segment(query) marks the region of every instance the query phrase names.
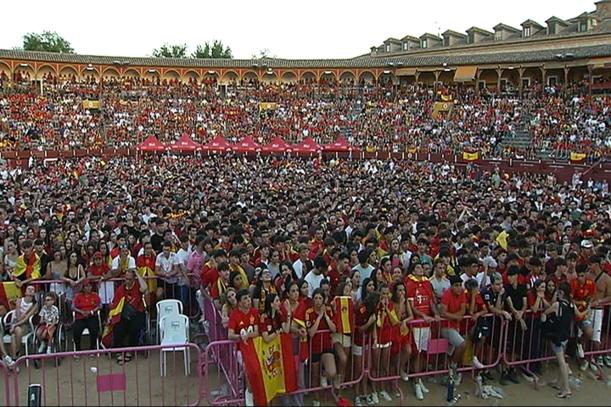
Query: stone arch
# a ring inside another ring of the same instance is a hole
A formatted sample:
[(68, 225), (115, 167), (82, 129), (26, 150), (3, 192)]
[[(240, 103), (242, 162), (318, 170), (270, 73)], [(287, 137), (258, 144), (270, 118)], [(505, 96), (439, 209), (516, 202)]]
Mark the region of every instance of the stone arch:
[(156, 84), (161, 80), (161, 76), (158, 70), (153, 68), (151, 68), (144, 71), (143, 79), (145, 79), (149, 81), (154, 84)]
[(516, 69), (504, 69), (501, 74), (501, 78), (502, 92), (507, 90), (511, 87), (512, 88), (518, 89), (520, 80), (519, 71)]
[(425, 85), (433, 85), (435, 81), (435, 76), (434, 72), (428, 71), (424, 72), (419, 72), (418, 75), (418, 82), (419, 82)]
[(273, 83), (278, 81), (278, 77), (276, 73), (272, 71), (265, 71), (267, 72), (263, 73), (261, 81), (265, 83)]
[(69, 78), (73, 76), (74, 76), (74, 78), (78, 80), (79, 78), (79, 74), (77, 70), (74, 67), (70, 66), (65, 66), (60, 69), (59, 73), (59, 77), (63, 79), (64, 78)]
[(100, 73), (99, 75), (98, 69), (92, 66), (88, 66), (88, 67), (83, 68), (80, 73), (82, 79), (86, 79), (88, 77), (93, 80), (97, 82), (100, 78)]
[(0, 61), (0, 77), (12, 78), (11, 77), (11, 70), (10, 66)]
[(15, 77), (19, 74), (23, 80), (31, 80), (29, 81), (35, 80), (35, 73), (33, 67), (29, 64), (23, 63), (25, 64), (19, 64), (15, 67), (14, 72)]
[(484, 69), (478, 72), (478, 81), (477, 85), (479, 89), (479, 85), (480, 81), (485, 82), (485, 87), (489, 89), (496, 89), (498, 81), (498, 72), (494, 69)]
[(336, 75), (333, 71), (324, 71), (320, 76), (319, 82), (322, 83), (320, 84), (325, 83), (334, 84), (338, 82)]
[(170, 69), (170, 70), (165, 71), (162, 77), (163, 80), (172, 81), (180, 81), (181, 78), (179, 73), (175, 70), (174, 69)]
[(120, 76), (119, 72), (114, 68), (110, 67), (109, 67), (105, 69), (104, 69), (101, 74), (103, 79), (119, 78)]
[(238, 73), (232, 70), (227, 70), (223, 75), (221, 79), (221, 82), (226, 84), (230, 83), (234, 83), (238, 81), (239, 77)]
[(197, 71), (193, 70), (190, 70), (186, 72), (184, 76), (184, 80), (187, 82), (199, 82), (200, 80), (200, 75)]
[(140, 74), (136, 69), (131, 68), (124, 71), (122, 76), (126, 77), (127, 78), (140, 78), (141, 75)]
[(542, 73), (540, 68), (536, 67), (532, 67), (530, 68), (526, 68), (522, 76), (523, 80), (527, 79), (530, 81), (530, 85), (534, 84), (535, 82), (541, 84), (542, 80)]
[(298, 81), (297, 75), (294, 72), (288, 71), (284, 73), (283, 73), (281, 77), (282, 82), (289, 83), (294, 83)]
[(38, 69), (36, 76), (36, 79), (40, 80), (41, 79), (46, 75), (48, 75), (57, 76), (57, 72), (56, 70), (53, 66), (49, 65), (40, 65)]
[(364, 71), (359, 75), (359, 79), (358, 82), (361, 83), (370, 84), (374, 84), (376, 80), (375, 74), (373, 72), (369, 71)]
[(353, 85), (356, 81), (355, 74), (351, 71), (345, 71), (340, 74), (340, 75), (339, 79), (341, 84), (344, 85)]
[(384, 73), (384, 72), (379, 76), (378, 81), (381, 84), (386, 84), (390, 81), (393, 85), (394, 84), (398, 83), (397, 78), (392, 72)]
[(308, 82), (310, 83), (317, 82), (317, 77), (315, 73), (311, 71), (306, 71), (301, 74), (300, 81)]
[(242, 80), (246, 82), (257, 81), (259, 78), (257, 72), (250, 70), (245, 72), (244, 72), (242, 76)]

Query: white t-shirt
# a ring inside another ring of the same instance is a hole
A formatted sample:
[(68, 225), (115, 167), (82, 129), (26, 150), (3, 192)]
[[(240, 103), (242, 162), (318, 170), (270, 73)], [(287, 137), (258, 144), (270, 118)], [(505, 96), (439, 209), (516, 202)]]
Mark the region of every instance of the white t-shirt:
[[(173, 266), (179, 264), (176, 254), (171, 252), (167, 258), (164, 253), (158, 254), (156, 260), (156, 267), (158, 267), (162, 273), (168, 275), (173, 271)], [(173, 284), (179, 280), (175, 277), (164, 277), (165, 282)]]
[(324, 279), (324, 275), (322, 273), (317, 275), (313, 272), (315, 271), (311, 271), (305, 276), (304, 280), (308, 283), (309, 295), (307, 295), (311, 298), (314, 290), (320, 287), (320, 282)]
[[(136, 262), (135, 260), (132, 256), (128, 256), (127, 267), (129, 269), (136, 269)], [(113, 258), (112, 262), (111, 267), (112, 270), (119, 269), (120, 260), (120, 256), (116, 256), (118, 257)]]
[[(176, 264), (183, 268), (183, 270), (187, 271), (187, 267), (188, 261), (190, 257), (190, 253), (187, 251), (181, 248), (176, 254)], [(180, 286), (181, 285), (185, 285), (188, 283), (187, 282), (184, 277), (180, 277), (178, 278)]]

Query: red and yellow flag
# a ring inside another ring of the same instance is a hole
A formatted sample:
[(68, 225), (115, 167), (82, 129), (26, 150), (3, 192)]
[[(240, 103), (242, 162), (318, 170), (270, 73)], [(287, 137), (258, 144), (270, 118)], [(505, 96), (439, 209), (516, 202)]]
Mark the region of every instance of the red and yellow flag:
[(464, 151), (463, 154), (463, 159), (467, 161), (474, 161), (479, 159), (479, 152), (475, 151), (475, 152)]
[(353, 303), (351, 298), (347, 296), (339, 296), (334, 299), (335, 304), (337, 333), (344, 334), (352, 334), (353, 309)]
[(17, 259), (13, 274), (16, 277), (20, 277), (23, 275), (25, 279), (40, 279), (41, 275), (40, 274), (41, 265), (39, 256), (35, 253), (31, 253), (33, 254), (26, 260), (24, 255), (19, 256)]
[[(8, 310), (12, 309), (16, 300), (16, 299), (20, 298), (22, 294), (21, 289), (16, 286), (15, 282), (5, 282), (0, 284), (0, 305), (4, 305)], [(13, 306), (10, 305), (13, 304)]]
[(588, 154), (576, 152), (571, 152), (570, 156), (570, 160), (573, 162), (581, 162), (585, 160)]
[(249, 340), (242, 349), (242, 356), (247, 376), (253, 391), (255, 405), (260, 406), (266, 405), (278, 395), (292, 392), (297, 390), (296, 368), (292, 348), (292, 340), (289, 334), (283, 333), (267, 343), (260, 337)]
[(109, 317), (109, 323), (106, 325), (102, 334), (102, 344), (107, 348), (111, 347), (112, 343), (112, 335), (114, 326), (120, 321), (123, 308), (125, 304), (125, 296), (123, 296), (118, 302), (115, 306), (110, 309), (108, 319)]

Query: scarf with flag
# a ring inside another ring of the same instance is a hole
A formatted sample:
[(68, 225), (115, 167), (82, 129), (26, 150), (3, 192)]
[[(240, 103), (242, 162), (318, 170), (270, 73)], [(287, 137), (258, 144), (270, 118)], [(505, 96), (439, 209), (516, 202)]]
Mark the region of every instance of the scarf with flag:
[(147, 283), (148, 293), (154, 295), (157, 290), (157, 280), (154, 273), (156, 258), (155, 256), (148, 256), (142, 255), (137, 258), (136, 262), (137, 270), (138, 274), (145, 279)]
[(337, 320), (336, 319), (337, 333), (341, 334), (350, 335), (352, 332), (353, 310), (353, 304), (352, 299), (348, 296), (337, 296), (334, 300), (335, 307)]
[(7, 310), (12, 309), (11, 303), (15, 303), (16, 299), (21, 297), (22, 294), (21, 289), (16, 286), (15, 282), (4, 282), (0, 284), (0, 305), (5, 306)]
[(255, 405), (260, 406), (268, 405), (276, 396), (297, 390), (296, 368), (292, 350), (292, 340), (289, 334), (282, 333), (269, 342), (265, 342), (262, 337), (257, 337), (246, 342), (241, 350), (246, 374), (253, 391)]
[(106, 325), (102, 334), (102, 344), (107, 348), (111, 347), (112, 343), (114, 326), (120, 322), (121, 318), (121, 314), (123, 310), (125, 303), (125, 295), (120, 294), (124, 292), (121, 290), (117, 290), (110, 309), (108, 317), (108, 322)]
[(16, 263), (14, 270), (13, 275), (21, 280), (28, 279), (38, 279), (41, 277), (40, 272), (41, 267), (40, 260), (39, 256), (33, 251), (32, 254), (26, 259), (25, 254), (18, 257)]

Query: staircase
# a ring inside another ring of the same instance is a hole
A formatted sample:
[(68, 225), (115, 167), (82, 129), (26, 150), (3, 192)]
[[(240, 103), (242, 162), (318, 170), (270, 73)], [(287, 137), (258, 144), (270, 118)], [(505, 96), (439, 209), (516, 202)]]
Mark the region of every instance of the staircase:
[(500, 145), (503, 150), (508, 147), (516, 149), (527, 150), (531, 144), (531, 136), (526, 127), (525, 123), (529, 123), (531, 117), (523, 117), (522, 122), (518, 123), (514, 128), (513, 135), (505, 136), (501, 141)]

